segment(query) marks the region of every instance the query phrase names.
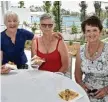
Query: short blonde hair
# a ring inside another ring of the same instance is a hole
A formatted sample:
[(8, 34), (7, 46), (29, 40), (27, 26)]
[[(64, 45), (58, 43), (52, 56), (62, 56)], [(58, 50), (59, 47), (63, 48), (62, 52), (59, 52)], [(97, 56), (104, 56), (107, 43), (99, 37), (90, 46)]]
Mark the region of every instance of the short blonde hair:
[(18, 13), (16, 13), (12, 11), (7, 11), (5, 15), (4, 16), (4, 24), (6, 24), (6, 22), (9, 16), (13, 16), (16, 17), (18, 22), (19, 22), (19, 18), (17, 14)]

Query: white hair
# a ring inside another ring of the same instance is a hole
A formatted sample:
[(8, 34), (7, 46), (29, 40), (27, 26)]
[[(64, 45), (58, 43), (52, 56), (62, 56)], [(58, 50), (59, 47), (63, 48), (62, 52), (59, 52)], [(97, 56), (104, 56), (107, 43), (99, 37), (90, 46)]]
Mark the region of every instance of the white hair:
[(49, 13), (43, 13), (45, 14), (41, 15), (40, 20), (41, 21), (45, 19), (51, 19), (54, 23), (54, 16)]
[(16, 17), (18, 22), (19, 22), (19, 18), (17, 14), (18, 13), (16, 13), (12, 11), (7, 11), (5, 15), (4, 16), (4, 24), (6, 24), (6, 22), (9, 16), (13, 16)]

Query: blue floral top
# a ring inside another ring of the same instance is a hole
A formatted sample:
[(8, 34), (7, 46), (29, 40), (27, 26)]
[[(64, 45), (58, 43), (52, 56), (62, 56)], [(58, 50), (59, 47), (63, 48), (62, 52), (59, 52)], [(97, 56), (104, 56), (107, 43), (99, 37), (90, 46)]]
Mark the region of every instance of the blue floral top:
[[(86, 58), (85, 53), (85, 45), (81, 46), (80, 50), (81, 62), (82, 60), (81, 65), (81, 69), (85, 76), (83, 80), (85, 84), (86, 83), (89, 87), (91, 89), (98, 89), (102, 88), (106, 86), (108, 86), (108, 43), (105, 43), (104, 46), (103, 50), (101, 54), (96, 60), (92, 61)], [(90, 97), (90, 101), (93, 102), (108, 102), (108, 95), (106, 96), (102, 99), (96, 99), (92, 97)]]

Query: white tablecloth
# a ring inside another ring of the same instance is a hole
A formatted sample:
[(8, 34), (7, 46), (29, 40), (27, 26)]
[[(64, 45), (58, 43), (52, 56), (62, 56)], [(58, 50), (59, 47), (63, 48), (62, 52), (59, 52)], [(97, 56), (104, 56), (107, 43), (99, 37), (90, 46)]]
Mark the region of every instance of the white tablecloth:
[[(76, 102), (90, 102), (87, 96), (87, 95), (83, 89), (77, 84), (70, 79), (64, 76), (57, 74), (49, 72), (44, 71), (28, 70), (18, 70), (14, 71), (11, 71), (9, 74), (5, 75), (1, 75), (1, 98), (2, 102), (66, 102), (59, 97), (58, 93), (63, 90), (67, 89), (71, 89), (79, 93), (82, 97), (75, 101)], [(75, 102), (73, 101), (68, 101), (71, 102)]]

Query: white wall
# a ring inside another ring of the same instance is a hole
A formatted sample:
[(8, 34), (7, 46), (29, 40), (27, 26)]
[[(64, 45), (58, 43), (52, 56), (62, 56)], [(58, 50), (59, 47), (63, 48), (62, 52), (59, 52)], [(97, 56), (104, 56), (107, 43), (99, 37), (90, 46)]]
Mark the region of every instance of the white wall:
[(31, 17), (30, 10), (26, 8), (16, 8), (18, 7), (14, 8), (16, 7), (12, 7), (9, 9), (17, 13), (19, 17), (20, 23), (21, 24), (23, 24), (24, 20), (25, 21), (29, 23), (31, 23)]
[(10, 1), (0, 1), (0, 32), (4, 30), (5, 28), (6, 27), (2, 25), (4, 25), (4, 18), (3, 20), (4, 16), (4, 15), (10, 7)]

